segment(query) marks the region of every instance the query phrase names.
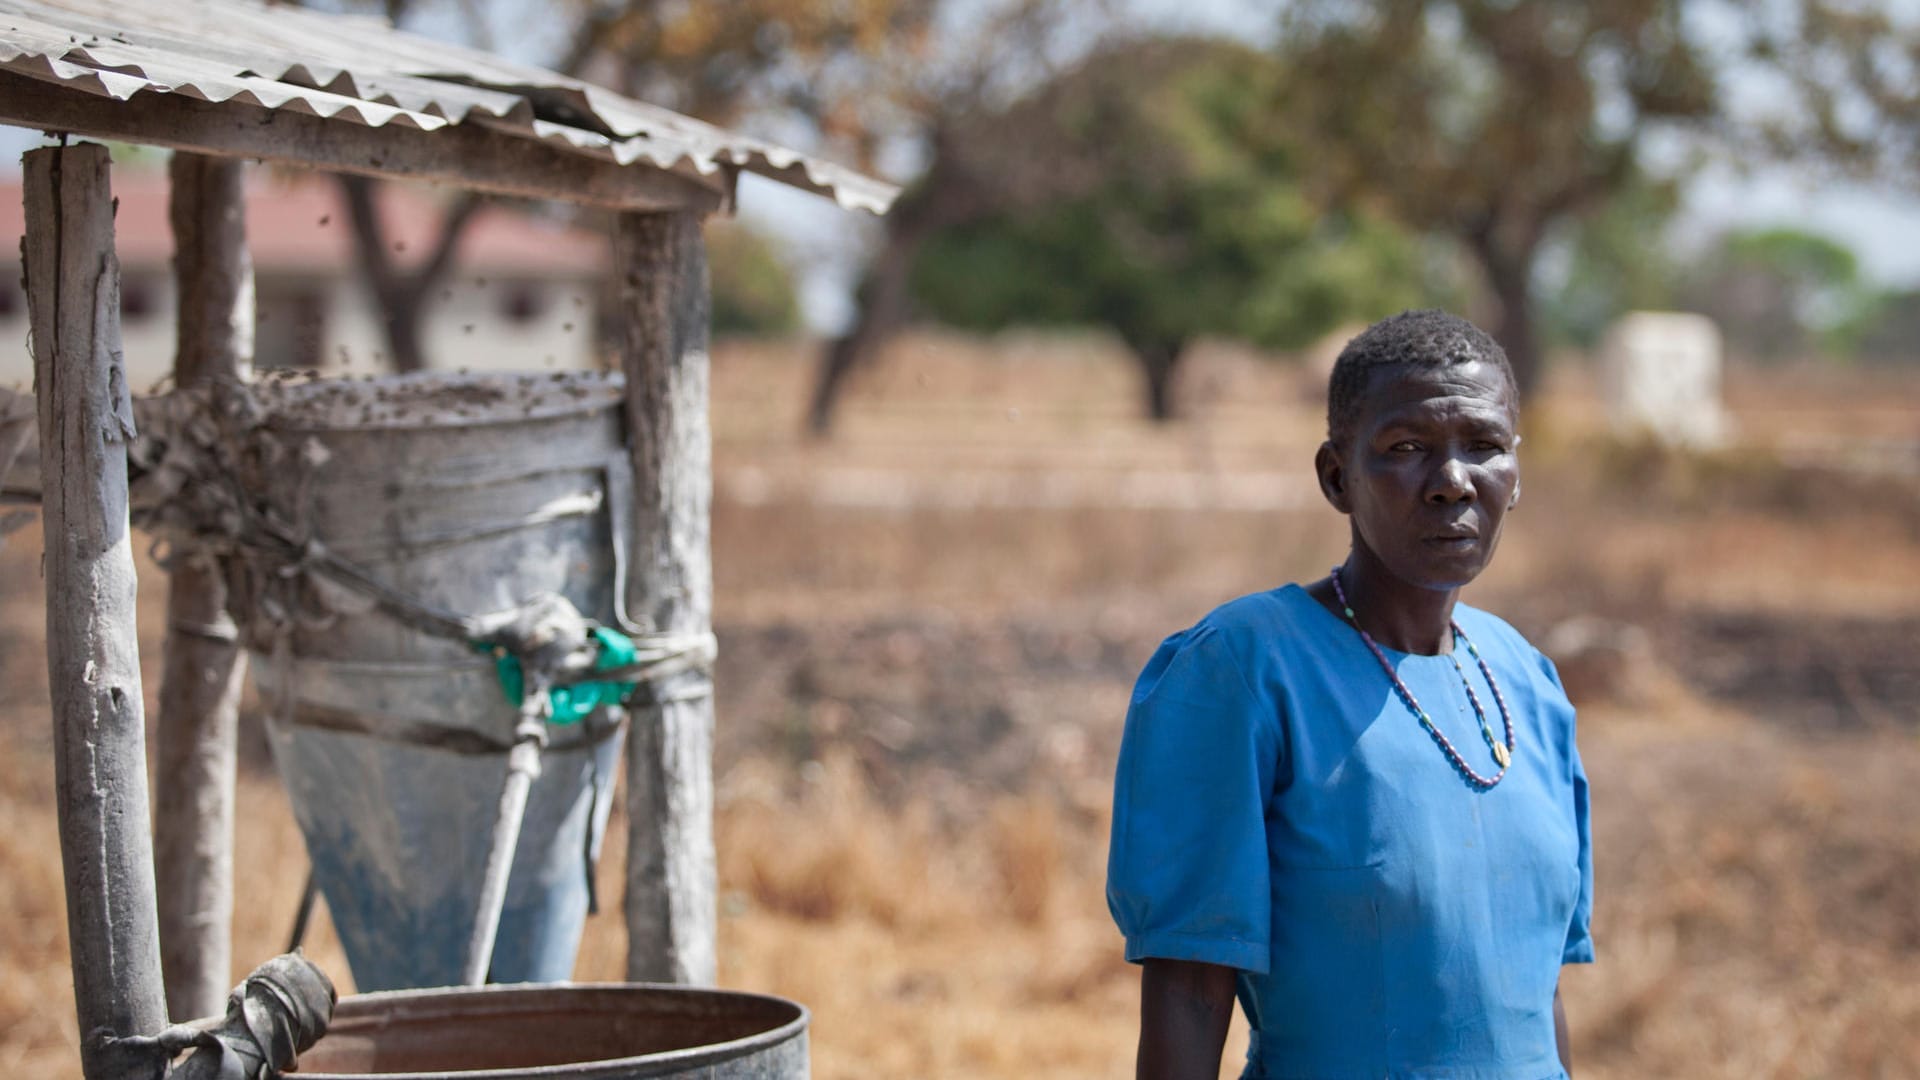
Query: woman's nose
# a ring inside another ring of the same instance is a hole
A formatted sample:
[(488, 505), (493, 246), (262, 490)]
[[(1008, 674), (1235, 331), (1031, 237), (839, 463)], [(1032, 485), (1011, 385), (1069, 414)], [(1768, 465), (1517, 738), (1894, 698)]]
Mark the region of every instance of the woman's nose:
[(1428, 501), (1437, 504), (1474, 501), (1475, 491), (1465, 464), (1455, 458), (1449, 457), (1440, 463), (1439, 467), (1430, 477), (1427, 494)]

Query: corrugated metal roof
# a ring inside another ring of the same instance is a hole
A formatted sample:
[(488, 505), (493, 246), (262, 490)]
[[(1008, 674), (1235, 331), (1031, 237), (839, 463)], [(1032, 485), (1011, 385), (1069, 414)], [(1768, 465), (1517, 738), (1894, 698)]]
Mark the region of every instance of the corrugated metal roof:
[(702, 179), (729, 166), (832, 198), (842, 206), (884, 213), (898, 189), (864, 175), (558, 74), (395, 30), (379, 18), (326, 14), (244, 0), (0, 0), (0, 68), (76, 90), (123, 100), (142, 93), (174, 93), (213, 103), (233, 102), (378, 127), (392, 124), (432, 131), (459, 124), (477, 125), (623, 164), (643, 163)]

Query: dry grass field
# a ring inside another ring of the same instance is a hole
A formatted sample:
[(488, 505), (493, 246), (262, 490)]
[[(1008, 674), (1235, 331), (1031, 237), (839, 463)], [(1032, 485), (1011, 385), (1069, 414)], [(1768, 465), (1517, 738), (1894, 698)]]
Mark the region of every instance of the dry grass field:
[[(853, 388), (838, 438), (818, 445), (797, 436), (805, 356), (789, 346), (724, 346), (715, 357), (717, 629), (721, 639), (717, 773), (723, 983), (794, 996), (814, 1009), (814, 1066), (819, 1077), (1107, 1077), (1130, 1071), (1137, 974), (1122, 962), (1101, 894), (1110, 773), (1130, 679), (1159, 638), (1235, 594), (1323, 573), (1344, 551), (1343, 524), (1320, 504), (1305, 467), (1321, 425), (1310, 377), (1224, 348), (1209, 349), (1186, 374), (1191, 420), (1158, 431), (1137, 420), (1131, 371), (1102, 343), (1017, 337), (988, 342), (924, 336), (903, 341)], [(1570, 971), (1564, 984), (1581, 1079), (1670, 1078), (1920, 1078), (1920, 559), (1920, 375), (1735, 372), (1728, 392), (1742, 442), (1708, 457), (1675, 457), (1606, 439), (1584, 373), (1565, 365), (1529, 416), (1524, 497), (1495, 568), (1468, 596), (1563, 650), (1595, 794), (1599, 965)], [(0, 1076), (63, 1076), (77, 1073), (52, 790), (35, 529), (0, 550), (0, 906)], [(242, 780), (236, 962), (242, 969), (281, 949), (306, 867), (289, 812), (257, 744)], [(617, 914), (591, 921), (577, 977), (617, 978), (625, 946)], [(162, 579), (148, 568), (142, 587), (149, 711), (156, 688)], [(308, 948), (346, 985), (346, 967), (322, 917)], [(622, 841), (614, 835), (600, 877), (617, 882)]]

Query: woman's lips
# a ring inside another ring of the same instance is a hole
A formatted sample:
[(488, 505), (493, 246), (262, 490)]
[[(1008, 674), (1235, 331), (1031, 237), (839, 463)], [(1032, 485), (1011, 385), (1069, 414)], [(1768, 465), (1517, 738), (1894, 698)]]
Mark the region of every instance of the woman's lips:
[(1468, 551), (1477, 546), (1479, 539), (1477, 535), (1469, 534), (1468, 535), (1428, 537), (1425, 541), (1427, 545), (1438, 548), (1444, 551)]

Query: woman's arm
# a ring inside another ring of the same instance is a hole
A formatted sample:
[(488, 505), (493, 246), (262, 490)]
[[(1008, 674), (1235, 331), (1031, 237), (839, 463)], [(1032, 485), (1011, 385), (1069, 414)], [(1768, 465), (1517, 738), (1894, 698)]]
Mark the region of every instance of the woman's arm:
[(1141, 1029), (1136, 1070), (1137, 1080), (1217, 1080), (1222, 1052), (1235, 1000), (1235, 970), (1208, 963), (1150, 958), (1143, 963), (1141, 999)]
[(1553, 1011), (1557, 1053), (1563, 1069), (1570, 1079), (1573, 1071), (1571, 1063), (1569, 1031), (1565, 1011), (1557, 984), (1553, 1000)]

